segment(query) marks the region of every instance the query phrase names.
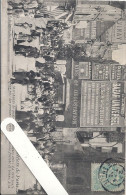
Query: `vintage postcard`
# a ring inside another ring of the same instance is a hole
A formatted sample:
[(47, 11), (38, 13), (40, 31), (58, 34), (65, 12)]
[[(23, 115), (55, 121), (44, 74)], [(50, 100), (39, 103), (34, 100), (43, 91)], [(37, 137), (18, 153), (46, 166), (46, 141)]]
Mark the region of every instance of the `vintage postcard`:
[[(2, 0), (1, 5), (1, 56), (2, 60), (1, 65), (1, 112), (2, 120), (8, 117), (15, 119), (46, 163), (56, 176), (68, 193), (70, 195), (112, 195), (114, 194), (125, 195), (125, 150), (126, 110), (126, 2), (124, 1), (58, 0)], [(23, 194), (47, 194), (34, 176), (30, 171), (6, 137), (2, 133), (1, 142), (1, 194)]]

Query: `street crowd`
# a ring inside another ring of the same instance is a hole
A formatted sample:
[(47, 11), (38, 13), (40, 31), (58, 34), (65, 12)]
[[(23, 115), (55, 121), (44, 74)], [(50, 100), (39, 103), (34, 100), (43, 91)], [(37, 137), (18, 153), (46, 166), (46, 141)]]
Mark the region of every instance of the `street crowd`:
[[(56, 124), (57, 112), (54, 105), (58, 104), (56, 100), (58, 84), (60, 83), (62, 76), (57, 69), (57, 65), (56, 63), (57, 59), (71, 58), (83, 56), (91, 57), (92, 53), (96, 55), (98, 49), (98, 55), (100, 49), (104, 47), (104, 43), (103, 45), (96, 41), (87, 44), (81, 45), (75, 44), (73, 40), (70, 44), (65, 44), (63, 37), (64, 31), (71, 27), (70, 22), (66, 22), (62, 20), (58, 20), (54, 19), (50, 12), (46, 9), (47, 7), (43, 3), (39, 3), (35, 0), (31, 1), (16, 3), (12, 1), (8, 1), (8, 14), (12, 14), (14, 18), (14, 48), (15, 56), (22, 56), (27, 59), (35, 59), (35, 70), (23, 71), (17, 71), (13, 72), (11, 80), (11, 84), (18, 84), (27, 86), (28, 91), (28, 95), (24, 102), (21, 102), (21, 106), (22, 110), (16, 110), (16, 119), (19, 123), (22, 128), (28, 132), (32, 130), (34, 135), (38, 138), (43, 138), (43, 143), (41, 144), (37, 142), (36, 146), (41, 152), (44, 159), (50, 158), (56, 148), (56, 144), (52, 137), (52, 132), (56, 132)], [(59, 8), (66, 12), (66, 7)], [(106, 45), (103, 51), (103, 54), (106, 49)]]
[[(56, 119), (57, 115), (55, 107), (56, 101), (56, 95), (57, 91), (58, 83), (61, 79), (61, 75), (59, 71), (57, 71), (56, 64), (58, 53), (63, 43), (62, 35), (64, 30), (69, 28), (68, 24), (64, 22), (59, 21), (50, 19), (48, 14), (44, 12), (44, 6), (37, 3), (37, 1), (32, 1), (35, 2), (31, 4), (21, 3), (17, 4), (10, 1), (9, 2), (8, 14), (13, 14), (14, 18), (14, 50), (15, 56), (22, 56), (26, 58), (35, 58), (35, 70), (23, 71), (14, 71), (12, 75), (11, 82), (12, 85), (17, 84), (27, 86), (28, 91), (28, 95), (24, 102), (21, 102), (21, 110), (16, 110), (16, 119), (19, 124), (29, 135), (32, 130), (32, 135), (37, 138), (37, 142), (33, 142), (34, 145), (45, 160), (49, 166), (52, 161), (53, 156), (56, 149), (56, 143), (53, 138), (52, 133), (56, 131)], [(39, 40), (39, 45), (35, 45), (36, 40)], [(30, 18), (28, 23), (27, 16)]]

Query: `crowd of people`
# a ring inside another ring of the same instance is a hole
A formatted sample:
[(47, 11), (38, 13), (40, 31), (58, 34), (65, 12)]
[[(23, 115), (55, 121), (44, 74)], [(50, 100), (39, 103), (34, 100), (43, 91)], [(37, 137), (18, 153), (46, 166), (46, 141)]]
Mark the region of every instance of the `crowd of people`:
[[(39, 2), (35, 0), (25, 2), (15, 3), (13, 1), (9, 1), (8, 4), (9, 5), (8, 10), (9, 14), (13, 14), (14, 20), (14, 48), (15, 56), (22, 56), (27, 59), (32, 57), (35, 61), (35, 70), (23, 71), (14, 71), (11, 80), (11, 84), (15, 84), (26, 85), (28, 89), (28, 93), (25, 101), (21, 102), (21, 110), (16, 112), (16, 118), (22, 128), (28, 131), (33, 130), (34, 135), (38, 136), (43, 135), (43, 136), (47, 135), (50, 137), (51, 133), (56, 131), (56, 121), (57, 113), (55, 108), (58, 83), (62, 77), (60, 73), (56, 68), (56, 60), (60, 58), (61, 59), (65, 57), (71, 58), (83, 56), (92, 57), (92, 53), (96, 55), (96, 50), (98, 51), (105, 46), (100, 44), (96, 41), (83, 45), (77, 44), (73, 41), (68, 45), (64, 43), (63, 35), (65, 30), (69, 29), (71, 25), (67, 22), (55, 19), (51, 16), (51, 12), (48, 12), (47, 8), (44, 4)], [(52, 145), (54, 143), (49, 137), (50, 148), (53, 148)], [(44, 143), (43, 147), (46, 148), (46, 143)], [(66, 7), (62, 7), (65, 12)], [(52, 153), (50, 149), (48, 153)], [(105, 47), (103, 50), (107, 49)]]
[[(16, 119), (20, 126), (26, 131), (27, 131), (28, 135), (32, 132), (32, 135), (36, 137), (37, 141), (33, 143), (41, 155), (45, 160), (49, 166), (51, 166), (52, 158), (56, 149), (56, 143), (53, 138), (52, 133), (56, 131), (56, 121), (57, 113), (55, 108), (56, 100), (56, 95), (57, 91), (58, 83), (61, 78), (61, 74), (56, 68), (56, 62), (58, 55), (58, 53), (63, 44), (63, 40), (62, 38), (64, 30), (69, 28), (69, 25), (67, 23), (56, 20), (50, 20), (48, 14), (44, 12), (44, 6), (36, 1), (32, 1), (32, 4), (21, 3), (17, 4), (9, 0), (9, 5), (8, 12), (13, 14), (14, 18), (14, 50), (15, 56), (22, 56), (25, 58), (35, 58), (35, 70), (23, 71), (17, 70), (13, 72), (11, 80), (11, 85), (17, 84), (27, 86), (27, 96), (23, 102), (21, 102), (21, 110), (16, 110)], [(39, 45), (35, 44), (37, 40), (39, 40)], [(28, 15), (29, 23), (26, 19)], [(25, 15), (21, 15), (22, 12)], [(41, 17), (41, 21), (39, 20)]]

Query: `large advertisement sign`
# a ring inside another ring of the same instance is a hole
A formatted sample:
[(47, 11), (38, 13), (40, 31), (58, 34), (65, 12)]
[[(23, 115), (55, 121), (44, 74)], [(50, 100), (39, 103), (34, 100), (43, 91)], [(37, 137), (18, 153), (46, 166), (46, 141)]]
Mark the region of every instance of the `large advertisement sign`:
[(126, 65), (112, 64), (104, 64), (96, 63), (92, 63), (92, 80), (113, 80), (122, 81), (126, 80)]
[(73, 73), (73, 78), (75, 79), (79, 79), (90, 80), (91, 78), (91, 62), (81, 62), (73, 61), (73, 71), (72, 69)]
[(65, 123), (64, 125), (68, 127), (76, 127), (80, 126), (80, 108), (81, 92), (81, 81), (79, 80), (69, 80), (70, 84), (70, 98), (69, 96), (70, 100), (69, 105), (66, 111), (65, 112)]
[(126, 65), (112, 65), (111, 68), (111, 80), (123, 80), (121, 81), (125, 80), (126, 82)]
[(110, 80), (110, 70), (111, 68), (109, 64), (102, 64), (96, 63), (92, 63), (92, 80)]
[(92, 82), (94, 81), (82, 81), (81, 90), (81, 101), (80, 122), (80, 127), (124, 127), (124, 83), (122, 82), (98, 81)]

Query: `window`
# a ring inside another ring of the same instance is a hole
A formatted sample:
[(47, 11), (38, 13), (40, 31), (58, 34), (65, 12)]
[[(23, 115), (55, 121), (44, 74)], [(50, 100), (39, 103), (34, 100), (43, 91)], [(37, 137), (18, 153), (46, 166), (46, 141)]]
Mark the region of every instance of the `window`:
[(102, 147), (96, 147), (96, 150), (100, 152), (102, 152)]
[(113, 147), (112, 149), (112, 153), (117, 153), (117, 147)]

